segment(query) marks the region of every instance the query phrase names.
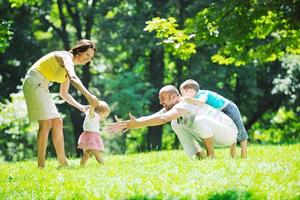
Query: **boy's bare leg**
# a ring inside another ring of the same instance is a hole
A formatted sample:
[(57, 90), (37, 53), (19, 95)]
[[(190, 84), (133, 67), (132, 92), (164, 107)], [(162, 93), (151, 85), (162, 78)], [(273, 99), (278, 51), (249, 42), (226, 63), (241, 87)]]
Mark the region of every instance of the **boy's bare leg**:
[(92, 153), (95, 157), (98, 163), (102, 165), (104, 164), (104, 160), (103, 159), (100, 151), (92, 151)]
[(236, 154), (237, 156), (236, 151), (236, 143), (235, 143), (231, 145), (230, 148), (230, 152), (231, 158), (236, 158)]
[(203, 159), (206, 158), (206, 155), (204, 150), (196, 153), (196, 157), (199, 159)]
[(243, 159), (247, 158), (247, 142), (248, 144), (247, 140), (243, 140), (245, 141), (240, 142), (241, 150), (241, 158), (245, 158)]
[(209, 137), (211, 138), (207, 138), (203, 139), (203, 142), (207, 152), (207, 157), (210, 158), (215, 158), (214, 150), (213, 137)]
[(83, 166), (85, 165), (90, 156), (90, 152), (87, 150), (83, 150), (83, 156), (80, 162), (80, 165)]

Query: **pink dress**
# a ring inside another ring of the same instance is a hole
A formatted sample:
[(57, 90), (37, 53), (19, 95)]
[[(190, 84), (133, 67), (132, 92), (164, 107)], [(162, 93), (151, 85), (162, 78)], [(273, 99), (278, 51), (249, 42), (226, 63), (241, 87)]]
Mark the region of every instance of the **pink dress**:
[(83, 125), (83, 130), (84, 130), (81, 134), (78, 140), (78, 144), (77, 148), (85, 150), (92, 150), (103, 151), (104, 149), (104, 145), (101, 137), (99, 133), (100, 125), (100, 118), (98, 114), (96, 113), (94, 113), (94, 117), (90, 116), (89, 109), (86, 113), (85, 119)]

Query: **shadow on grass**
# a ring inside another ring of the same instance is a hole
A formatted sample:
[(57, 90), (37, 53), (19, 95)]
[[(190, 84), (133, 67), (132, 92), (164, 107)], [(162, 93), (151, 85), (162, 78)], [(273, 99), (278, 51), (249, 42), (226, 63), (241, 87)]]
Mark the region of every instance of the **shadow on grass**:
[[(217, 200), (250, 200), (258, 199), (258, 198), (254, 196), (251, 192), (247, 191), (230, 190), (226, 191), (209, 194), (208, 196), (196, 195), (197, 196), (196, 199), (200, 199)], [(130, 197), (126, 200), (155, 200), (174, 199), (187, 200), (191, 199), (195, 199), (195, 195), (194, 197), (185, 196), (181, 197), (157, 195), (158, 196), (144, 195), (136, 195), (131, 197)]]
[(232, 190), (228, 190), (226, 191), (220, 192), (209, 195), (208, 200), (243, 200), (256, 199), (252, 193), (248, 191), (242, 191)]

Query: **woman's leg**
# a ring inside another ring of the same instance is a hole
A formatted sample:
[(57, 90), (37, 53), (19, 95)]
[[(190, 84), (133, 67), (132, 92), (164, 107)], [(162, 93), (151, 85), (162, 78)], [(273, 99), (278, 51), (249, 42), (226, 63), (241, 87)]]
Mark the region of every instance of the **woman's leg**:
[(53, 142), (56, 152), (59, 164), (62, 166), (66, 166), (67, 164), (67, 162), (65, 156), (64, 144), (63, 129), (63, 122), (61, 118), (55, 118), (51, 120), (52, 122), (52, 138)]
[(104, 160), (103, 159), (100, 151), (92, 151), (92, 153), (95, 157), (98, 163), (102, 165), (104, 164)]
[(40, 168), (44, 168), (45, 166), (45, 161), (46, 151), (48, 139), (49, 132), (52, 126), (52, 124), (51, 120), (39, 120), (39, 128), (37, 138), (37, 145), (38, 163), (38, 167)]
[(90, 154), (89, 150), (83, 150), (83, 156), (80, 162), (80, 165), (83, 166), (85, 165), (90, 156)]

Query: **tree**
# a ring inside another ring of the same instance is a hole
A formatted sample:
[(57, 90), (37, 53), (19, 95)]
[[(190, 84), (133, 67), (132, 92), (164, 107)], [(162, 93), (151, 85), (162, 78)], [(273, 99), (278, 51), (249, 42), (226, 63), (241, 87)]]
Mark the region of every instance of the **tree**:
[[(285, 54), (300, 54), (299, 12), (298, 12), (300, 4), (296, 1), (271, 1), (267, 2), (263, 1), (218, 1), (209, 5), (208, 7), (201, 10), (194, 16), (186, 20), (184, 29), (177, 29), (177, 21), (173, 18), (164, 19), (160, 18), (154, 18), (149, 22), (145, 30), (157, 32), (156, 36), (161, 39), (167, 51), (171, 52), (176, 56), (182, 59), (191, 59), (198, 56), (194, 50), (196, 46), (198, 50), (211, 49), (211, 60), (216, 63), (223, 65), (229, 65), (233, 64), (237, 66), (246, 65), (251, 68), (257, 89), (254, 93), (252, 103), (254, 110), (249, 112), (250, 116), (245, 127), (249, 128), (269, 110), (276, 111), (289, 97), (283, 93), (270, 95), (275, 83), (274, 79), (284, 72), (281, 67), (280, 60)], [(241, 88), (247, 88), (245, 80), (251, 80), (249, 76), (245, 79), (242, 74), (238, 73), (233, 76), (234, 81), (229, 88), (233, 86), (233, 92), (238, 103), (243, 102), (241, 93), (248, 93)], [(241, 71), (237, 69), (234, 71)]]

